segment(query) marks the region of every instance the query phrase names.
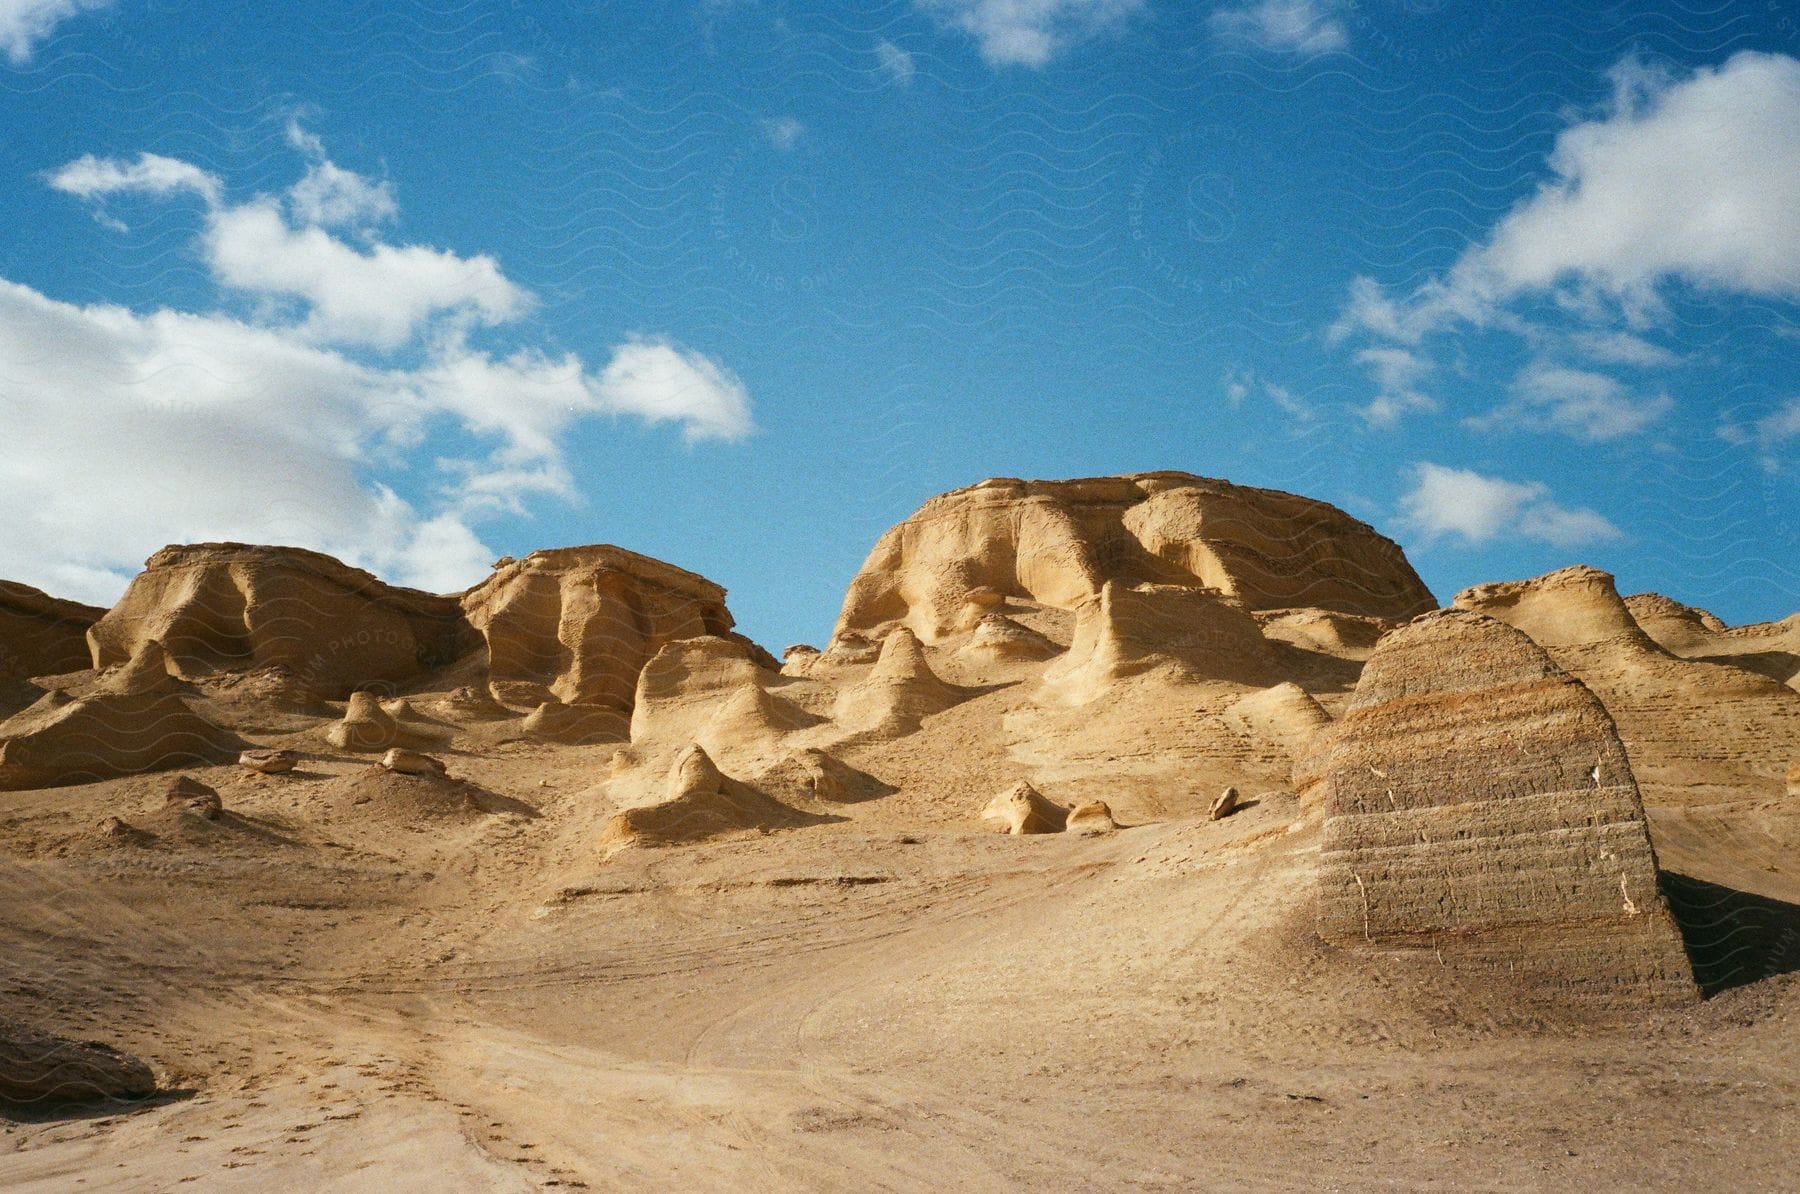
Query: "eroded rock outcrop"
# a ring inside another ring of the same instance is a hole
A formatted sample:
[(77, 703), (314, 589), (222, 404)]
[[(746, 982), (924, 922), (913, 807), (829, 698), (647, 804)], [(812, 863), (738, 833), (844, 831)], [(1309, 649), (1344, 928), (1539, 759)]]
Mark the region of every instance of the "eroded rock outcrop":
[(1526, 635), (1492, 618), (1459, 609), (1426, 615), (1385, 638), (1368, 663), (1354, 697), (1333, 733), (1327, 765), (1318, 919), (1320, 935), (1336, 944), (1431, 948), (1449, 963), (1516, 971), (1558, 995), (1657, 1004), (1695, 998), (1696, 988), (1679, 932), (1659, 890), (1654, 853), (1626, 752), (1601, 702)]
[(1021, 781), (994, 797), (982, 810), (981, 819), (997, 822), (1005, 833), (1016, 835), (1059, 833), (1066, 830), (1071, 809), (1046, 798), (1029, 781)]
[(1270, 645), (1241, 603), (1213, 589), (1145, 584), (1127, 586), (1110, 580), (1077, 607), (1074, 635), (1067, 652), (1044, 672), (1044, 681), (1072, 701), (1090, 700), (1119, 681), (1155, 670), (1167, 671), (1171, 678), (1252, 680), (1266, 676), (1272, 661)]
[(188, 765), (230, 761), (246, 746), (236, 735), (203, 718), (181, 696), (156, 692), (140, 694), (100, 693), (76, 699), (55, 692), (0, 724), (0, 789), (11, 790), (59, 786)]
[(1729, 664), (1765, 675), (1800, 690), (1800, 612), (1777, 621), (1732, 627), (1705, 610), (1687, 606), (1658, 594), (1644, 593), (1622, 599), (1637, 624), (1663, 649), (1684, 659)]
[(407, 683), (453, 661), (475, 645), (455, 599), (397, 587), (321, 553), (296, 548), (212, 543), (166, 547), (151, 557), (117, 604), (87, 631), (92, 667), (103, 671), (129, 662), (152, 641), (160, 643), (175, 674), (190, 680), (263, 668), (283, 668), (308, 692), (323, 699), (344, 699), (354, 688)]
[(1767, 675), (1726, 662), (1679, 658), (1648, 635), (1617, 593), (1612, 576), (1591, 567), (1575, 566), (1527, 580), (1478, 585), (1456, 595), (1454, 606), (1488, 615), (1524, 631), (1561, 666), (1583, 682), (1603, 702), (1628, 750), (1645, 799), (1658, 807), (1682, 807), (1751, 795), (1779, 796), (1785, 763), (1800, 751), (1800, 693)]
[(836, 633), (880, 639), (895, 625), (904, 624), (928, 642), (970, 630), (1007, 598), (1070, 610), (1098, 593), (1107, 582), (1213, 588), (1254, 610), (1303, 606), (1400, 620), (1437, 605), (1396, 544), (1327, 503), (1173, 471), (1064, 481), (995, 479), (936, 497), (880, 538), (849, 588)]
[(672, 765), (667, 778), (664, 798), (659, 803), (623, 809), (608, 820), (600, 844), (608, 852), (630, 845), (662, 845), (695, 841), (729, 832), (748, 829), (767, 829), (798, 824), (817, 819), (783, 804), (748, 785), (726, 777), (703, 748), (696, 744), (684, 751)]
[(41, 691), (26, 683), (31, 677), (53, 675), (86, 669), (91, 662), (85, 632), (106, 612), (102, 609), (56, 598), (26, 585), (0, 580), (0, 716), (23, 707), (41, 696)]
[(967, 694), (942, 680), (930, 666), (919, 639), (906, 627), (898, 627), (888, 635), (872, 668), (860, 682), (845, 690), (837, 702), (835, 720), (846, 729), (876, 736), (900, 737), (918, 730), (923, 719), (947, 709), (964, 700)]
[(769, 669), (779, 665), (732, 632), (733, 620), (725, 604), (725, 590), (707, 579), (661, 561), (606, 544), (535, 552), (523, 559), (507, 562), (462, 598), (469, 621), (488, 641), (490, 688), (496, 698), (511, 706), (536, 707), (552, 697), (571, 705), (603, 705), (629, 713), (640, 670), (665, 643), (702, 636), (737, 639), (761, 654)]

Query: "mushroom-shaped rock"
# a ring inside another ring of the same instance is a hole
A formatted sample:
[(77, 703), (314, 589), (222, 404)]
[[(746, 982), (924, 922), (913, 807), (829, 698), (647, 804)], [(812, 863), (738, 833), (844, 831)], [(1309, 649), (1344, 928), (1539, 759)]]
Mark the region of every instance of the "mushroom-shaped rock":
[(416, 751), (402, 748), (392, 748), (385, 753), (380, 761), (381, 767), (390, 772), (410, 775), (443, 776), (447, 771), (446, 763), (436, 757)]
[(1426, 615), (1387, 636), (1372, 655), (1344, 716), (1331, 730), (1320, 863), (1319, 933), (1344, 946), (1429, 947), (1448, 963), (1515, 973), (1557, 996), (1633, 1004), (1692, 1000), (1697, 993), (1682, 939), (1659, 889), (1656, 862), (1630, 763), (1607, 711), (1590, 691), (1523, 633), (1481, 614), (1455, 608)]
[(883, 643), (877, 660), (863, 680), (840, 695), (836, 708), (836, 720), (846, 728), (879, 736), (899, 737), (917, 730), (924, 718), (950, 708), (962, 700), (966, 694), (939, 678), (930, 666), (920, 642), (910, 629), (903, 626), (895, 628)]
[(1065, 832), (1083, 835), (1107, 834), (1119, 828), (1108, 804), (1103, 801), (1089, 801), (1074, 806), (1067, 814)]
[(1239, 793), (1235, 787), (1227, 786), (1212, 803), (1209, 808), (1208, 819), (1215, 821), (1222, 820), (1239, 810)]
[(156, 1080), (152, 1070), (142, 1061), (104, 1044), (72, 1040), (33, 1029), (15, 1020), (0, 1018), (0, 1102), (32, 1104), (81, 1103), (112, 1099), (136, 1099), (155, 1094)]
[(1021, 781), (994, 797), (982, 811), (981, 818), (1001, 823), (1006, 833), (1016, 835), (1057, 833), (1065, 831), (1070, 810), (1046, 798), (1027, 781)]
[(238, 764), (246, 769), (263, 774), (275, 774), (289, 772), (295, 769), (299, 760), (298, 754), (290, 750), (257, 748), (243, 751), (238, 756)]

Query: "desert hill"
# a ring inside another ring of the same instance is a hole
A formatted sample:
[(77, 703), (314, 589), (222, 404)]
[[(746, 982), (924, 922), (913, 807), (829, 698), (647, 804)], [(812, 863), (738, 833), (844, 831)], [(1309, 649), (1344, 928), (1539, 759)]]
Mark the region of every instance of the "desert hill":
[[(108, 612), (0, 586), (0, 679), (18, 692), (0, 727), (0, 1094), (0, 1185), (49, 1191), (79, 1173), (126, 1188), (842, 1188), (1150, 1188), (1428, 1185), (1450, 1171), (1474, 1187), (1600, 1184), (1781, 1187), (1800, 1124), (1800, 978), (1800, 695), (1783, 676), (1788, 624), (1734, 629), (1666, 597), (1620, 598), (1607, 574), (1584, 568), (1467, 589), (1442, 611), (1394, 543), (1324, 502), (1177, 473), (1067, 481), (992, 480), (933, 499), (881, 538), (851, 585), (830, 643), (773, 656), (735, 631), (723, 587), (675, 566), (605, 544), (534, 552), (455, 596), (405, 591), (311, 551), (229, 544), (165, 548)], [(85, 1089), (55, 1089), (42, 1055), (61, 1040)]]

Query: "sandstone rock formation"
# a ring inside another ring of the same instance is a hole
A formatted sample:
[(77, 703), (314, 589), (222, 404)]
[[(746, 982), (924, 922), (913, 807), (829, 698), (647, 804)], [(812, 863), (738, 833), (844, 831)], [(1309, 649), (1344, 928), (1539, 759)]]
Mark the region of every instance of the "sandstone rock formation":
[(1094, 698), (1119, 681), (1160, 668), (1181, 679), (1221, 679), (1254, 681), (1266, 677), (1272, 661), (1270, 645), (1243, 605), (1213, 589), (1145, 584), (1127, 586), (1110, 580), (1077, 607), (1074, 636), (1066, 653), (1043, 672), (1045, 682), (1059, 687), (1066, 698), (1080, 703)]
[(95, 1042), (76, 1041), (42, 1032), (9, 1018), (0, 1018), (0, 1102), (27, 1104), (83, 1103), (111, 1099), (138, 1099), (156, 1093), (155, 1075), (144, 1062), (109, 1046)]
[(400, 748), (392, 748), (385, 753), (380, 761), (380, 766), (388, 771), (407, 775), (444, 776), (447, 771), (446, 763), (436, 757), (416, 751)]
[(1119, 828), (1113, 817), (1110, 806), (1105, 801), (1089, 801), (1074, 806), (1068, 812), (1065, 825), (1065, 832), (1081, 835), (1091, 835), (1109, 833)]
[(994, 797), (981, 812), (982, 819), (999, 822), (1007, 834), (1018, 835), (1061, 833), (1067, 828), (1070, 809), (1048, 799), (1027, 781), (1021, 781)]
[(404, 683), (450, 663), (475, 645), (454, 599), (396, 587), (325, 555), (296, 548), (212, 543), (166, 547), (152, 556), (118, 603), (88, 630), (92, 667), (105, 670), (131, 660), (150, 640), (160, 642), (176, 672), (185, 680), (267, 667), (286, 668), (307, 691), (325, 699), (342, 699), (357, 687)]
[(978, 621), (968, 641), (961, 649), (964, 655), (995, 662), (1029, 662), (1045, 660), (1062, 650), (1056, 643), (1044, 635), (1002, 614), (988, 613)]
[(1625, 605), (1638, 625), (1666, 652), (1686, 659), (1735, 665), (1800, 689), (1800, 612), (1775, 622), (1730, 627), (1709, 612), (1690, 607), (1658, 594), (1646, 593), (1624, 598)]
[(223, 814), (223, 806), (217, 790), (189, 775), (177, 775), (169, 779), (162, 789), (162, 805), (167, 809), (190, 813), (205, 820), (214, 820)]
[(1163, 472), (1065, 481), (995, 479), (935, 497), (880, 539), (851, 585), (837, 625), (837, 637), (857, 633), (877, 640), (902, 623), (930, 642), (969, 630), (1002, 601), (1012, 598), (1069, 610), (1097, 594), (1105, 583), (1152, 583), (1216, 589), (1254, 610), (1304, 606), (1401, 620), (1437, 605), (1394, 543), (1322, 501), (1180, 473)]
[(536, 552), (501, 567), (461, 599), (469, 621), (487, 640), (492, 695), (508, 705), (536, 707), (553, 697), (571, 705), (601, 705), (629, 713), (640, 669), (665, 643), (701, 636), (729, 637), (747, 645), (770, 670), (778, 666), (767, 654), (734, 634), (723, 588), (693, 573), (617, 547), (598, 545)]
[(1314, 697), (1289, 680), (1267, 689), (1248, 695), (1234, 702), (1222, 715), (1227, 724), (1254, 739), (1274, 744), (1291, 758), (1298, 758), (1321, 729), (1330, 724), (1331, 717)]
[(638, 743), (672, 735), (691, 740), (694, 729), (711, 718), (734, 696), (744, 695), (757, 704), (764, 680), (774, 678), (763, 653), (737, 636), (705, 635), (671, 641), (662, 645), (637, 674), (634, 694), (627, 706), (631, 709), (630, 739)]
[(952, 707), (966, 697), (965, 693), (944, 681), (933, 671), (916, 636), (906, 627), (896, 627), (883, 642), (875, 664), (861, 681), (844, 691), (836, 706), (835, 720), (846, 729), (876, 736), (899, 737), (917, 731), (924, 718)]
[(522, 727), (526, 732), (545, 740), (569, 744), (589, 744), (611, 741), (625, 741), (629, 736), (630, 724), (625, 713), (610, 706), (592, 705), (569, 705), (553, 697), (542, 703), (523, 720)]
[(417, 747), (444, 743), (451, 734), (441, 727), (418, 721), (400, 720), (370, 692), (351, 693), (343, 718), (329, 727), (325, 738), (337, 749), (359, 752), (384, 752), (395, 747)]
[(1644, 815), (1625, 749), (1599, 701), (1524, 634), (1479, 613), (1451, 610), (1425, 615), (1381, 641), (1333, 738), (1327, 769), (1318, 920), (1320, 935), (1336, 944), (1434, 948), (1447, 962), (1517, 971), (1559, 996), (1656, 1004), (1691, 999), (1697, 993), (1679, 932), (1660, 892)]
[(235, 735), (206, 720), (179, 696), (163, 693), (133, 694), (102, 693), (76, 699), (53, 693), (0, 724), (0, 790), (48, 787), (91, 782), (103, 778), (195, 764), (229, 761), (245, 746)]
[(101, 676), (96, 687), (101, 691), (123, 694), (170, 693), (183, 691), (183, 685), (172, 675), (168, 658), (160, 642), (151, 639), (144, 643), (130, 660)]
[(239, 765), (249, 770), (264, 774), (276, 774), (294, 771), (300, 757), (294, 752), (286, 750), (257, 748), (243, 751), (238, 756)]
[(1214, 821), (1222, 820), (1239, 810), (1239, 794), (1237, 788), (1227, 786), (1213, 802), (1208, 811), (1208, 819)]
[(0, 716), (18, 710), (41, 696), (41, 691), (27, 683), (31, 677), (60, 674), (88, 668), (90, 659), (85, 636), (88, 628), (106, 611), (50, 596), (30, 586), (0, 580)]
[(1583, 682), (1605, 705), (1626, 745), (1645, 800), (1657, 807), (1680, 807), (1755, 794), (1778, 796), (1786, 763), (1800, 750), (1800, 693), (1768, 676), (1730, 663), (1683, 659), (1671, 654), (1645, 633), (1618, 595), (1610, 574), (1579, 565), (1529, 580), (1475, 586), (1456, 595), (1455, 607), (1484, 613), (1526, 632), (1561, 666)]
[(692, 745), (673, 763), (667, 778), (664, 798), (659, 803), (623, 809), (608, 820), (601, 838), (601, 847), (610, 852), (629, 845), (660, 845), (695, 841), (736, 830), (777, 828), (814, 819), (722, 774), (702, 746)]

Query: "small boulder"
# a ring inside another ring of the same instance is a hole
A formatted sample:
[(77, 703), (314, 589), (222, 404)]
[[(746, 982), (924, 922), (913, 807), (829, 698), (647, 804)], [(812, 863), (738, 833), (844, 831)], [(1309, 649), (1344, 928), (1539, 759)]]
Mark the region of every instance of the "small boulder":
[(221, 799), (215, 789), (189, 775), (176, 775), (165, 782), (162, 789), (164, 806), (175, 811), (190, 813), (209, 821), (218, 819), (223, 810)]
[(1235, 787), (1226, 787), (1212, 804), (1209, 810), (1208, 819), (1214, 821), (1222, 820), (1239, 810), (1239, 793)]
[(242, 751), (238, 757), (239, 766), (263, 774), (273, 774), (290, 772), (296, 767), (299, 757), (294, 751), (258, 748)]
[(444, 776), (447, 771), (446, 764), (434, 757), (420, 752), (401, 748), (392, 748), (383, 755), (380, 764), (387, 771), (410, 775), (431, 776)]
[(1059, 833), (1065, 829), (1070, 810), (1046, 798), (1027, 781), (1021, 781), (992, 799), (981, 814), (983, 819), (1001, 822), (1005, 827), (1004, 832), (1015, 835)]
[(1074, 806), (1068, 813), (1065, 826), (1065, 832), (1087, 835), (1110, 833), (1118, 828), (1108, 804), (1103, 801), (1091, 801)]
[(143, 1061), (102, 1044), (53, 1036), (9, 1019), (0, 1018), (0, 1103), (49, 1104), (146, 1097), (156, 1092), (155, 1075)]

